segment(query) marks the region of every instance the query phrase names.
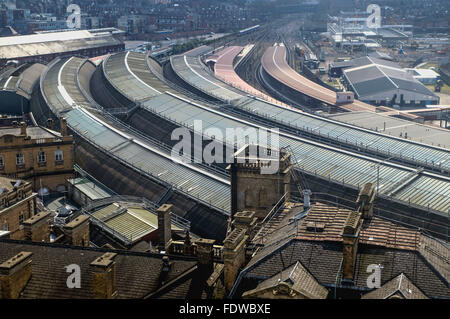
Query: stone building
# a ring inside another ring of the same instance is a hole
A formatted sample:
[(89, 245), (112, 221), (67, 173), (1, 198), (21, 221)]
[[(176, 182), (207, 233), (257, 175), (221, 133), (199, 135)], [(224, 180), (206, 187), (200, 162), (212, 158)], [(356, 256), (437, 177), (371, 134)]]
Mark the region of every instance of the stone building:
[(33, 182), (33, 186), (34, 190), (45, 189), (49, 191), (66, 191), (66, 180), (73, 177), (73, 138), (67, 134), (67, 125), (63, 118), (61, 126), (61, 133), (51, 130), (51, 121), (49, 124), (50, 128), (39, 126), (29, 127), (23, 122), (13, 127), (0, 128), (0, 174), (13, 178), (19, 178)]
[(288, 202), (290, 198), (290, 190), (291, 170), (292, 166), (289, 153), (283, 150), (279, 151), (274, 149), (246, 145), (237, 152), (234, 156), (234, 162), (227, 168), (231, 174), (232, 216), (237, 212), (248, 211), (254, 211), (258, 219), (263, 220), (267, 214), (282, 198)]
[(284, 208), (261, 227), (246, 248), (246, 254), (251, 257), (244, 263), (233, 265), (236, 278), (231, 288), (226, 284), (228, 298), (301, 299), (380, 299), (395, 298), (399, 299), (450, 298), (448, 261), (449, 251), (448, 242), (434, 238), (416, 229), (406, 227), (373, 215), (374, 188), (372, 183), (363, 188), (355, 204), (356, 209), (350, 209), (317, 202), (313, 203), (310, 208), (305, 210), (300, 203), (286, 203)]
[(36, 193), (33, 192), (31, 182), (27, 182), (20, 180), (16, 180), (3, 177), (0, 177), (0, 230), (9, 231), (11, 239), (20, 239), (24, 238), (23, 223), (36, 214)]

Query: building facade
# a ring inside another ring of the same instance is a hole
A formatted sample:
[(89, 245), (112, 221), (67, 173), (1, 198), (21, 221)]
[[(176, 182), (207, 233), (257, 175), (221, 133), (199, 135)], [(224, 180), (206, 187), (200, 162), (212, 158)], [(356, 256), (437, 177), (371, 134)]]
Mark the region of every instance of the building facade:
[(10, 231), (10, 239), (21, 239), (24, 237), (23, 226), (23, 222), (36, 214), (36, 198), (37, 194), (32, 191), (32, 183), (19, 180), (11, 179), (4, 177), (0, 177), (0, 230), (5, 231)]
[(45, 193), (52, 191), (66, 191), (66, 180), (73, 177), (73, 137), (67, 135), (67, 127), (63, 120), (61, 134), (42, 127), (27, 127), (25, 123), (21, 123), (20, 127), (4, 128), (0, 130), (0, 174), (13, 178), (18, 178), (27, 180), (32, 182), (35, 190), (41, 190)]

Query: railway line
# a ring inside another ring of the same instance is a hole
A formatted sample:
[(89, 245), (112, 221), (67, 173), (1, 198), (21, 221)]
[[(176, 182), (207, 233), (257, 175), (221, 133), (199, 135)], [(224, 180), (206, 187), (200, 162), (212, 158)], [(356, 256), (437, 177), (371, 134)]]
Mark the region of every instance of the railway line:
[(79, 137), (87, 141), (99, 150), (114, 158), (119, 162), (134, 170), (191, 199), (211, 207), (225, 215), (229, 215), (229, 180), (199, 167), (181, 162), (174, 162), (171, 156), (140, 136), (133, 135), (129, 132), (125, 133), (123, 127), (115, 127), (99, 114), (93, 111), (98, 108), (85, 96), (86, 91), (82, 90), (77, 80), (79, 69), (89, 61), (78, 58), (71, 58), (58, 61), (51, 64), (42, 79), (42, 95), (53, 113), (58, 117), (65, 117), (69, 128)]
[[(412, 188), (418, 191), (425, 179), (421, 181), (415, 178), (430, 178), (438, 180), (442, 183), (442, 188), (434, 195), (430, 197), (437, 199), (441, 194), (444, 202), (448, 200), (450, 188), (449, 179), (441, 175), (428, 172), (417, 172), (416, 169), (403, 165), (396, 164), (391, 161), (379, 160), (351, 152), (345, 151), (341, 149), (309, 140), (300, 138), (291, 134), (282, 133), (280, 135), (289, 139), (289, 141), (294, 140), (310, 145), (317, 151), (326, 149), (335, 153), (315, 157), (315, 161), (319, 161), (324, 164), (318, 166), (322, 168), (326, 174), (332, 171), (336, 171), (337, 167), (343, 168), (338, 162), (331, 159), (338, 153), (349, 156), (346, 160), (350, 165), (348, 173), (358, 171), (362, 179), (366, 178), (370, 180), (370, 163), (364, 173), (355, 166), (350, 163), (357, 162), (361, 159), (382, 166), (394, 167), (400, 171), (408, 171), (409, 177), (405, 176), (396, 182), (396, 173), (391, 171), (390, 177), (379, 183), (383, 185), (380, 189), (380, 193), (389, 194), (389, 197), (394, 199), (399, 197), (411, 204), (410, 198), (402, 197), (406, 194), (411, 195)], [(222, 82), (214, 78), (201, 63), (198, 57), (192, 57), (180, 56), (171, 58), (172, 67), (179, 76), (189, 84), (210, 94), (216, 98), (221, 98), (223, 102), (235, 106), (245, 102), (249, 105), (256, 101), (245, 96), (241, 96), (245, 101), (235, 99), (236, 91), (229, 88)], [(295, 156), (298, 160), (297, 167), (309, 174), (318, 175), (317, 171), (310, 166), (311, 162), (307, 165), (304, 157), (312, 154), (307, 151), (294, 147)], [(448, 208), (444, 205), (441, 209), (445, 216)], [(221, 112), (221, 116), (228, 117), (231, 115)], [(242, 118), (232, 117), (233, 120), (242, 121)], [(358, 184), (355, 179), (352, 182), (355, 188)], [(401, 190), (406, 187), (408, 189), (404, 194)], [(257, 101), (257, 103), (268, 104), (261, 101)], [(347, 182), (352, 179), (343, 178)], [(405, 182), (409, 185), (399, 185)], [(252, 125), (256, 124), (250, 120)], [(278, 110), (284, 112), (288, 110)], [(346, 174), (341, 170), (341, 174)], [(413, 182), (413, 186), (409, 182)]]

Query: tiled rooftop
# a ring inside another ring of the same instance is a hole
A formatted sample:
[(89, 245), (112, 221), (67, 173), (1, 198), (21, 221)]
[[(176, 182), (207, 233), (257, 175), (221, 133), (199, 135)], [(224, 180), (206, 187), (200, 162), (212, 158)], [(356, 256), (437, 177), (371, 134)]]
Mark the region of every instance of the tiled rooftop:
[[(63, 299), (92, 298), (93, 275), (91, 263), (106, 252), (111, 252), (104, 249), (83, 248), (37, 243), (28, 243), (8, 240), (0, 241), (0, 263), (5, 261), (23, 251), (32, 253), (32, 276), (22, 293), (21, 298), (37, 298), (44, 299), (48, 298)], [(162, 267), (162, 257), (158, 255), (115, 250), (117, 254), (114, 260), (116, 264), (116, 274), (117, 298), (142, 298), (160, 288), (160, 275)], [(191, 279), (197, 275), (195, 270), (197, 263), (194, 259), (170, 257), (172, 264), (166, 282), (179, 278), (170, 288), (171, 296), (182, 299), (189, 297), (188, 292), (202, 290), (202, 283)], [(69, 289), (65, 283), (69, 275), (64, 267), (75, 263), (81, 267), (81, 289)], [(192, 270), (194, 274), (184, 277), (182, 276)]]

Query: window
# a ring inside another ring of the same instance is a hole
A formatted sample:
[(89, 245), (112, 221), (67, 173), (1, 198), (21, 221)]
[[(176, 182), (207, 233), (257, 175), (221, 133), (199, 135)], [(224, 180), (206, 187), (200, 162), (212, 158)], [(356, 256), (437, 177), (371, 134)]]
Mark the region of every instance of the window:
[(3, 157), (4, 156), (0, 155), (0, 167), (3, 167), (4, 166), (4, 162)]
[(24, 155), (22, 153), (18, 153), (17, 155), (16, 153), (16, 165), (24, 165)]
[(46, 161), (46, 156), (45, 152), (41, 151), (38, 154), (38, 159), (37, 157), (38, 163), (45, 163)]
[(24, 216), (22, 212), (19, 216), (19, 223), (20, 225), (23, 224), (24, 218)]
[(5, 220), (2, 226), (2, 230), (4, 231), (8, 231), (8, 224)]
[(57, 150), (56, 152), (55, 150), (55, 161), (59, 162), (62, 161), (63, 161), (63, 152), (61, 150)]

